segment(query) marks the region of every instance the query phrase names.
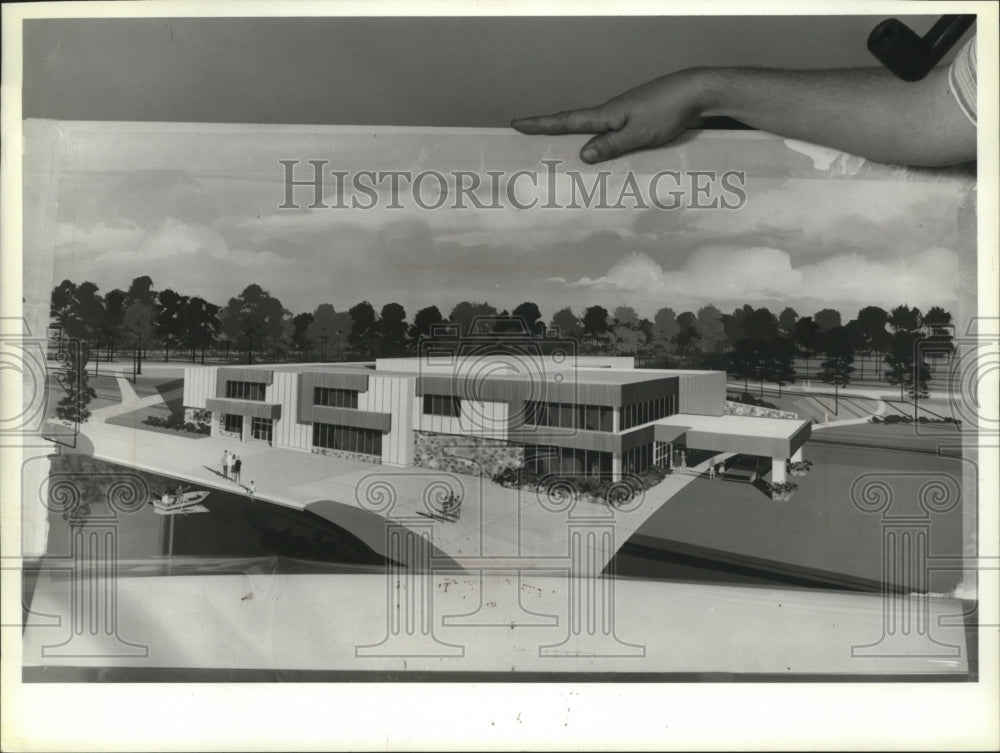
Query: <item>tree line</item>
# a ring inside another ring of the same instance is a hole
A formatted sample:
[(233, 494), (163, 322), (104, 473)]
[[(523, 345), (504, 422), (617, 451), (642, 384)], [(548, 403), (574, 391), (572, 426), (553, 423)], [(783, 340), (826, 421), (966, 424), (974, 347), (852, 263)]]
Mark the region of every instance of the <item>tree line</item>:
[(657, 310), (652, 320), (639, 316), (632, 307), (589, 306), (580, 314), (565, 306), (546, 322), (537, 304), (526, 301), (508, 312), (484, 302), (459, 302), (445, 316), (435, 304), (420, 309), (409, 320), (404, 306), (391, 301), (377, 310), (367, 299), (342, 312), (329, 303), (295, 315), (260, 285), (252, 284), (222, 306), (166, 288), (157, 292), (150, 276), (135, 277), (127, 290), (114, 289), (101, 296), (95, 283), (63, 281), (52, 291), (51, 310), (53, 321), (63, 335), (83, 343), (85, 360), (94, 357), (112, 360), (124, 350), (142, 357), (148, 348), (163, 348), (165, 360), (181, 352), (187, 360), (204, 362), (206, 350), (224, 350), (226, 361), (234, 354), (242, 361), (318, 360), (323, 361), (362, 360), (416, 354), (420, 339), (430, 336), (434, 325), (452, 323), (462, 335), (515, 334), (541, 338), (554, 332), (577, 343), (580, 353), (637, 356), (641, 366), (725, 369), (749, 391), (749, 382), (774, 383), (780, 388), (803, 378), (821, 380), (838, 389), (867, 374), (900, 387), (900, 399), (926, 397), (932, 360), (952, 352), (952, 314), (937, 305), (925, 311), (903, 304), (887, 310), (877, 306), (862, 307), (855, 318), (844, 323), (838, 310), (826, 308), (804, 317), (788, 306), (779, 313), (746, 305), (725, 314), (713, 305), (678, 314), (668, 306)]

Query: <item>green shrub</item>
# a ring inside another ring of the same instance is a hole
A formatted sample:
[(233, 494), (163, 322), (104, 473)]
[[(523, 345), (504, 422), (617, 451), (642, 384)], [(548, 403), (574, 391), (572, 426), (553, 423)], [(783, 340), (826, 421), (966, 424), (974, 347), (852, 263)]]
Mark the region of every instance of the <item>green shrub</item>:
[(170, 430), (183, 431), (196, 434), (210, 434), (210, 425), (206, 423), (196, 423), (185, 420), (183, 414), (171, 413), (168, 418), (164, 419), (154, 415), (150, 415), (143, 420), (144, 424), (151, 426)]

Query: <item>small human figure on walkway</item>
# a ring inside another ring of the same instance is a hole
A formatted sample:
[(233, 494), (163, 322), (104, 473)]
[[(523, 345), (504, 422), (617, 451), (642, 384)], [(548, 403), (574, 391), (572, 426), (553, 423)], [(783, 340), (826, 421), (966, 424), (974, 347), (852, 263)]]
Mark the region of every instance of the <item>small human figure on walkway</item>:
[(714, 463), (709, 463), (708, 473), (709, 479), (716, 479), (716, 467)]
[(686, 453), (685, 451), (681, 451), (680, 462), (680, 468), (682, 469), (686, 469)]
[(234, 455), (233, 466), (232, 464), (233, 476), (233, 480), (238, 483), (240, 480), (240, 476), (242, 464), (242, 459), (238, 456)]
[(228, 449), (225, 449), (223, 454), (222, 461), (222, 474), (227, 481), (229, 477), (228, 475), (229, 465), (229, 453)]
[(718, 476), (720, 479), (724, 476), (725, 470), (725, 466), (724, 462), (718, 463), (717, 472)]
[(252, 479), (247, 489), (247, 493), (249, 498), (251, 502), (255, 502), (255, 495), (256, 491), (255, 487), (255, 483)]

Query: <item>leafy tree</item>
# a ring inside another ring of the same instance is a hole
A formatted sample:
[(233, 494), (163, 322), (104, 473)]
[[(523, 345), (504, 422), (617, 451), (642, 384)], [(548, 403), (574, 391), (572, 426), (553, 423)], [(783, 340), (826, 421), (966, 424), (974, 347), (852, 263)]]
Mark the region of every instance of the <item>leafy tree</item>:
[(862, 327), (855, 318), (842, 327), (850, 341), (853, 350), (856, 356), (860, 356), (861, 365), (860, 369), (859, 378), (864, 378), (864, 354), (867, 348), (867, 344)]
[(158, 293), (155, 319), (156, 335), (165, 347), (165, 361), (169, 363), (169, 352), (171, 344), (179, 344), (183, 339), (183, 328), (182, 317), (187, 304), (187, 297), (183, 296), (168, 288)]
[(753, 313), (753, 308), (747, 304), (742, 307), (735, 309), (732, 314), (727, 315), (723, 315), (722, 319), (727, 339), (731, 343), (735, 343), (749, 336), (748, 335), (745, 326), (747, 318)]
[(119, 289), (115, 289), (104, 295), (104, 314), (102, 326), (102, 338), (108, 347), (107, 360), (114, 360), (115, 346), (122, 334), (122, 327), (124, 319), (124, 314), (127, 303), (127, 294)]
[(640, 352), (646, 344), (646, 337), (641, 328), (636, 325), (630, 325), (615, 323), (610, 332), (610, 343), (613, 353), (620, 355), (634, 355)]
[(800, 353), (805, 361), (807, 378), (809, 371), (809, 360), (823, 350), (823, 338), (817, 326), (812, 317), (802, 317), (795, 323), (795, 341)]
[(271, 339), (270, 343), (274, 348), (274, 359), (276, 363), (280, 361), (282, 355), (288, 355), (294, 348), (294, 341), (295, 327), (292, 314), (289, 310), (283, 309), (281, 320), (281, 328), (280, 333)]
[(558, 328), (560, 336), (566, 338), (579, 339), (582, 334), (581, 322), (573, 312), (570, 307), (566, 307), (554, 313), (551, 323), (553, 327)]
[(751, 310), (745, 313), (744, 326), (745, 337), (756, 343), (763, 343), (776, 338), (778, 334), (778, 319), (765, 307)]
[(701, 339), (701, 350), (708, 352), (713, 352), (721, 350), (726, 340), (726, 335), (722, 313), (715, 305), (710, 304), (701, 308), (697, 313), (697, 330)]
[(854, 370), (853, 364), (854, 358), (853, 346), (848, 332), (842, 327), (835, 327), (827, 332), (824, 338), (824, 359), (821, 364), (817, 377), (823, 381), (834, 386), (835, 390), (835, 412), (839, 412), (839, 388), (849, 384)]
[(678, 333), (673, 340), (679, 354), (684, 355), (688, 355), (697, 350), (701, 337), (697, 325), (697, 319), (693, 312), (688, 311), (682, 313), (677, 317)]
[(437, 306), (432, 305), (419, 310), (415, 315), (413, 322), (410, 328), (409, 335), (411, 342), (416, 343), (422, 338), (426, 338), (431, 336), (433, 326), (441, 323), (445, 321)]
[(799, 316), (797, 312), (792, 307), (786, 307), (778, 316), (779, 327), (782, 333), (787, 336), (794, 336), (794, 328)]
[(906, 395), (914, 401), (914, 418), (917, 418), (917, 400), (928, 396), (928, 384), (931, 373), (922, 351), (918, 353), (917, 344), (924, 336), (924, 318), (918, 308), (901, 305), (892, 309), (889, 315), (888, 322), (892, 332), (885, 360), (889, 367), (885, 374), (887, 381), (893, 385), (899, 385), (901, 401)]
[(320, 351), (320, 361), (327, 361), (327, 355), (332, 346), (343, 337), (343, 333), (339, 331), (339, 320), (333, 304), (325, 303), (319, 305), (315, 311), (310, 317), (311, 321), (307, 328), (306, 337), (309, 342)]
[(795, 345), (787, 338), (781, 337), (765, 342), (763, 349), (763, 374), (764, 378), (778, 385), (778, 395), (781, 396), (781, 390), (784, 385), (796, 382), (796, 373), (794, 367), (794, 358), (797, 352)]
[(841, 315), (839, 311), (827, 308), (819, 311), (814, 314), (813, 319), (821, 333), (825, 333), (837, 327), (841, 326)]
[(219, 307), (199, 297), (185, 298), (185, 306), (180, 317), (181, 338), (191, 350), (191, 359), (193, 363), (196, 358), (196, 351), (200, 348), (202, 352), (201, 362), (204, 363), (205, 349), (215, 341), (219, 331)]
[(587, 308), (582, 319), (583, 334), (590, 337), (595, 338), (608, 334), (610, 329), (609, 320), (609, 315), (607, 309), (602, 306), (595, 305)]
[(310, 350), (310, 340), (308, 334), (309, 326), (314, 322), (314, 314), (310, 312), (304, 312), (294, 316), (292, 319), (293, 332), (292, 333), (292, 344), (294, 348), (298, 350), (300, 359), (304, 359), (306, 351)]
[(633, 325), (637, 325), (639, 321), (639, 317), (633, 307), (629, 306), (619, 306), (614, 309), (612, 316), (615, 322), (629, 326)]
[(153, 280), (148, 276), (141, 276), (133, 279), (126, 294), (127, 304), (139, 303), (151, 306), (155, 305), (156, 294), (153, 290)]
[(378, 321), (374, 307), (367, 301), (362, 301), (351, 308), (349, 312), (351, 319), (351, 328), (348, 338), (348, 345), (351, 351), (361, 358), (370, 358), (375, 351), (378, 340)]
[(73, 313), (73, 308), (76, 296), (77, 285), (66, 278), (52, 290), (50, 305), (50, 314), (57, 324), (65, 333)]
[(875, 306), (870, 306), (860, 309), (856, 318), (861, 336), (864, 342), (864, 351), (870, 355), (876, 355), (876, 373), (881, 372), (880, 359), (889, 347), (890, 336), (886, 328), (888, 321), (888, 313), (882, 308)]
[[(461, 336), (473, 335), (472, 328), (476, 319), (493, 317), (497, 316), (497, 309), (486, 302), (476, 304), (468, 301), (462, 301), (454, 307), (448, 319), (459, 326)], [(486, 334), (487, 332), (481, 331), (477, 334)]]
[(729, 354), (729, 370), (738, 378), (744, 378), (744, 392), (748, 392), (748, 383), (751, 378), (756, 378), (759, 372), (760, 359), (758, 345), (747, 338), (742, 338), (735, 343)]
[(142, 360), (144, 356), (144, 348), (156, 339), (155, 312), (152, 304), (142, 303), (132, 303), (125, 310), (122, 329), (126, 344), (130, 345), (135, 348), (137, 373), (142, 374)]
[(389, 303), (384, 305), (380, 312), (378, 353), (384, 357), (402, 356), (407, 350), (407, 332), (409, 327), (406, 321), (406, 313), (404, 307), (397, 303)]
[(914, 402), (914, 418), (916, 418), (916, 401), (929, 395), (928, 388), (931, 372), (927, 364), (922, 357), (917, 359), (916, 345), (921, 333), (901, 330), (892, 334), (889, 348), (885, 355), (885, 360), (888, 367), (885, 376), (889, 384), (900, 386), (900, 401), (909, 396)]
[(904, 332), (917, 332), (923, 327), (923, 317), (918, 307), (909, 307), (904, 304), (891, 309), (888, 319), (888, 323), (893, 333)]
[(660, 309), (655, 313), (653, 323), (653, 341), (658, 349), (666, 353), (673, 349), (673, 340), (680, 332), (680, 328), (677, 323), (675, 311), (670, 307), (665, 307)]
[(56, 405), (56, 415), (62, 419), (84, 423), (90, 416), (88, 406), (97, 394), (89, 385), (86, 365), (89, 359), (91, 342), (97, 335), (103, 319), (103, 303), (97, 293), (97, 286), (87, 281), (78, 286), (66, 279), (52, 291), (50, 305), (51, 313), (62, 328), (63, 335), (77, 343), (70, 352), (75, 352), (78, 357), (69, 359), (69, 364), (63, 377), (66, 394)]
[(99, 344), (101, 335), (105, 328), (106, 312), (103, 300), (98, 294), (98, 288), (93, 282), (84, 282), (77, 285), (65, 279), (61, 284), (54, 289), (50, 301), (50, 311), (62, 330), (62, 335), (78, 342), (83, 363), (89, 362), (92, 347)]
[(96, 396), (96, 391), (89, 386), (84, 348), (80, 348), (80, 360), (70, 358), (68, 367), (64, 375), (64, 386), (66, 393), (56, 406), (56, 416), (61, 419), (81, 423), (86, 422), (91, 415), (88, 406)]
[[(496, 334), (503, 334), (524, 335), (526, 332), (526, 325), (524, 321), (520, 319), (516, 319), (508, 310), (504, 309), (491, 321), (489, 332)], [(480, 327), (478, 332), (482, 333), (483, 322), (481, 321), (474, 326)]]
[(928, 352), (935, 359), (942, 355), (950, 357), (954, 350), (954, 325), (951, 313), (939, 306), (932, 306), (923, 317), (924, 327), (927, 331)]
[(247, 364), (252, 364), (255, 347), (263, 352), (266, 348), (276, 346), (285, 330), (285, 310), (280, 301), (256, 284), (251, 284), (244, 289), (239, 296), (232, 298), (220, 313), (221, 330), (240, 348), (246, 348), (248, 356)]
[(530, 333), (536, 336), (544, 334), (545, 327), (540, 310), (536, 304), (532, 302), (523, 302), (513, 309), (512, 316), (523, 319)]

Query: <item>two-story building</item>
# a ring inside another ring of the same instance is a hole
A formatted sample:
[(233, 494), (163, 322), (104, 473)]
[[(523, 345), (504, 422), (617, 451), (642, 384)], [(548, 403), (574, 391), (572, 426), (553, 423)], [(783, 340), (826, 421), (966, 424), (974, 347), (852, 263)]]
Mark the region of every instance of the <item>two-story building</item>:
[(675, 442), (694, 449), (755, 455), (773, 460), (772, 482), (784, 481), (785, 460), (797, 457), (810, 434), (809, 421), (727, 415), (725, 411), (726, 375), (720, 371), (635, 369), (631, 357), (485, 355), (465, 357), (379, 359), (372, 364), (303, 364), (185, 368), (184, 407), (212, 411), (212, 436), (405, 467), (414, 465), (490, 475), (505, 467), (527, 466), (541, 472), (620, 478), (624, 474), (670, 463)]

